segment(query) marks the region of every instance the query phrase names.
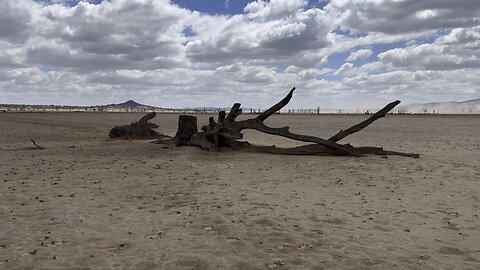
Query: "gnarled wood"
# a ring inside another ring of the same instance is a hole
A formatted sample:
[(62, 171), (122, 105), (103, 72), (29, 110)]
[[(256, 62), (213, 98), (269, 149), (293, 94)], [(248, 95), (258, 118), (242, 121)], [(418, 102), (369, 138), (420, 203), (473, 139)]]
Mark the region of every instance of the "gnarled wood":
[(218, 151), (219, 131), (219, 126), (215, 121), (213, 117), (209, 117), (209, 124), (202, 127), (203, 133), (206, 135), (202, 136), (210, 143), (208, 144), (204, 142), (203, 137), (202, 140), (202, 145), (199, 145), (203, 147), (204, 146), (208, 146), (208, 150), (214, 152)]
[(215, 142), (211, 142), (207, 137), (207, 136), (205, 132), (200, 132), (195, 134), (193, 134), (190, 138), (190, 142), (189, 140), (190, 145), (197, 146), (198, 146), (205, 150), (209, 150), (211, 152), (217, 152), (218, 150), (218, 146)]
[[(316, 144), (312, 144), (289, 148), (284, 148), (276, 147), (275, 145), (271, 146), (263, 146), (253, 145), (247, 142), (241, 142), (235, 145), (234, 149), (238, 150), (243, 149), (251, 150), (259, 152), (275, 154), (288, 155), (307, 155), (328, 156), (332, 155), (339, 156), (345, 156), (345, 153), (340, 152), (326, 147), (322, 145)], [(355, 149), (359, 151), (363, 154), (370, 154), (387, 156), (388, 155), (396, 155), (410, 157), (415, 158), (419, 158), (419, 154), (401, 152), (384, 150), (382, 147), (376, 147), (364, 146), (362, 147), (355, 147)], [(345, 147), (351, 147), (353, 146), (345, 145)]]
[[(290, 132), (289, 127), (270, 127), (264, 124), (264, 121), (287, 105), (293, 96), (295, 88), (292, 88), (284, 98), (268, 109), (254, 118), (237, 121), (237, 117), (242, 113), (241, 104), (235, 103), (228, 114), (224, 111), (220, 111), (218, 117), (218, 123), (210, 116), (208, 124), (202, 127), (202, 131), (198, 132), (197, 128), (196, 117), (183, 115), (179, 116), (179, 125), (176, 136), (167, 142), (172, 143), (177, 146), (184, 145), (194, 145), (210, 151), (215, 152), (221, 147), (227, 147), (238, 150), (242, 149), (267, 153), (290, 155), (323, 155), (354, 156), (359, 157), (366, 154), (387, 155), (397, 155), (418, 158), (418, 154), (400, 152), (383, 150), (383, 148), (366, 146), (358, 147), (354, 147), (349, 144), (341, 145), (336, 142), (349, 135), (360, 131), (378, 119), (385, 116), (389, 111), (400, 103), (400, 101), (392, 102), (364, 121), (345, 130), (342, 130), (328, 140), (310, 135), (303, 135)], [(253, 129), (268, 134), (280, 136), (298, 141), (314, 143), (292, 148), (281, 148), (274, 146), (260, 146), (251, 144), (246, 141), (237, 141), (243, 138), (242, 129)]]
[(147, 123), (154, 118), (155, 118), (156, 114), (157, 113), (154, 112), (150, 113), (142, 117), (138, 122), (141, 123)]
[(272, 128), (265, 125), (261, 122), (256, 121), (252, 121), (248, 123), (247, 128), (253, 129), (269, 134), (276, 135), (299, 141), (306, 142), (313, 142), (338, 151), (340, 153), (345, 153), (343, 154), (359, 157), (363, 155), (363, 154), (354, 148), (349, 148), (331, 141), (320, 138), (314, 136), (291, 133), (288, 126), (279, 128)]
[(178, 124), (178, 128), (176, 134), (171, 140), (167, 141), (166, 142), (175, 146), (190, 145), (190, 139), (193, 135), (198, 133), (197, 120), (198, 119), (194, 116), (186, 115), (180, 115), (179, 118)]
[(266, 126), (263, 122), (274, 113), (280, 110), (288, 104), (292, 97), (295, 90), (295, 86), (289, 92), (286, 97), (253, 119), (239, 121), (235, 121), (235, 118), (241, 113), (240, 104), (236, 103), (231, 110), (225, 121), (225, 128), (229, 129), (233, 133), (239, 133), (244, 129), (254, 129), (258, 131), (273, 135), (276, 135), (300, 141), (317, 143), (336, 150), (346, 154), (359, 157), (363, 155), (362, 153), (353, 148), (348, 148), (334, 142), (313, 136), (296, 134), (289, 131), (289, 127), (274, 128)]
[(161, 135), (153, 129), (159, 128), (155, 123), (148, 122), (156, 116), (156, 112), (152, 112), (142, 117), (139, 121), (131, 123), (130, 125), (116, 126), (112, 128), (109, 132), (109, 137), (116, 139), (153, 139), (161, 137)]

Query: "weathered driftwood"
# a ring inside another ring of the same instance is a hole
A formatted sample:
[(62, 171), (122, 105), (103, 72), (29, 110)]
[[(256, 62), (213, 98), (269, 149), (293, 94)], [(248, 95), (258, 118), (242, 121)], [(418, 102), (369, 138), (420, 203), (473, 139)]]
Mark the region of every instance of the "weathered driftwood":
[(198, 146), (206, 150), (214, 152), (218, 151), (218, 133), (218, 127), (212, 117), (210, 119), (210, 124), (202, 127), (202, 131), (198, 132), (197, 121), (197, 117), (188, 115), (180, 115), (179, 117), (178, 126), (176, 134), (173, 138), (164, 138), (154, 141), (154, 143), (167, 145), (167, 147), (178, 146), (188, 146), (192, 145), (194, 146)]
[(139, 121), (131, 123), (130, 125), (116, 126), (111, 129), (109, 133), (109, 138), (122, 139), (152, 139), (159, 138), (161, 135), (153, 129), (159, 128), (155, 123), (148, 122), (156, 116), (156, 112), (152, 112), (142, 117)]
[[(263, 146), (253, 145), (247, 142), (237, 142), (233, 148), (238, 150), (243, 149), (259, 152), (276, 154), (289, 155), (314, 155), (323, 156), (334, 155), (343, 156), (347, 154), (337, 151), (333, 150), (321, 145), (317, 144), (311, 144), (290, 148), (281, 148), (274, 146)], [(354, 147), (363, 154), (388, 155), (396, 155), (417, 158), (420, 156), (419, 154), (390, 151), (385, 150), (381, 147), (376, 147), (365, 146), (361, 147)]]
[[(314, 136), (298, 134), (290, 132), (288, 126), (284, 127), (270, 127), (265, 125), (264, 121), (269, 117), (280, 110), (289, 103), (296, 88), (293, 88), (282, 100), (254, 118), (237, 121), (236, 119), (242, 112), (241, 106), (238, 102), (233, 105), (227, 116), (224, 110), (219, 113), (217, 123), (211, 116), (208, 125), (202, 126), (202, 131), (198, 132), (196, 124), (196, 117), (181, 115), (179, 119), (179, 127), (177, 131), (177, 135), (166, 143), (172, 144), (177, 146), (182, 145), (194, 145), (215, 152), (221, 147), (229, 147), (235, 149), (243, 149), (267, 153), (291, 155), (329, 155), (352, 156), (359, 157), (367, 154), (388, 155), (397, 155), (418, 158), (418, 154), (390, 151), (384, 150), (380, 147), (372, 147), (368, 146), (358, 147), (354, 147), (349, 144), (338, 144), (337, 142), (349, 135), (360, 131), (380, 118), (384, 117), (392, 109), (400, 103), (400, 101), (392, 102), (364, 121), (347, 129), (340, 131), (328, 140)], [(239, 140), (243, 138), (242, 129), (253, 129), (267, 134), (276, 135), (299, 141), (311, 143), (311, 144), (290, 148), (281, 148), (274, 146), (261, 146), (253, 145), (248, 142)], [(183, 121), (186, 118), (190, 118), (188, 122)]]

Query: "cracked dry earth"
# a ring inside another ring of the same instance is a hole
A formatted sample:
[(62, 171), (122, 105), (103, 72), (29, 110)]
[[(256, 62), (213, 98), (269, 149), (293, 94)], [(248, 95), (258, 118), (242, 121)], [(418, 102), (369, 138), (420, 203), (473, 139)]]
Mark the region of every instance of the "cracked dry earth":
[[(480, 116), (388, 116), (344, 141), (357, 145), (383, 146), (387, 149), (420, 153), (422, 158), (368, 156), (363, 158), (341, 157), (281, 156), (226, 150), (215, 155), (193, 147), (169, 149), (144, 141), (116, 141), (108, 139), (108, 130), (115, 125), (127, 124), (140, 118), (140, 114), (62, 113), (0, 113), (0, 269), (480, 269)], [(289, 125), (294, 132), (326, 137), (365, 118), (365, 116), (329, 115), (290, 116), (276, 115), (268, 120), (270, 126)], [(246, 132), (245, 138), (256, 143), (281, 146), (293, 146), (297, 143), (253, 132)], [(173, 136), (178, 115), (160, 114), (152, 121), (160, 126), (159, 131)], [(206, 123), (209, 115), (199, 115), (199, 123)], [(29, 140), (33, 139), (45, 149), (36, 149)]]

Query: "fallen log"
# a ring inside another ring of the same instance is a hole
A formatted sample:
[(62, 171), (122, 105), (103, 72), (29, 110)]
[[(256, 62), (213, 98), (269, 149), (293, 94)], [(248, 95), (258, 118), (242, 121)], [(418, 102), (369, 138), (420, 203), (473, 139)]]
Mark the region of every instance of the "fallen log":
[(277, 135), (299, 141), (316, 143), (339, 151), (354, 156), (362, 156), (363, 154), (355, 149), (345, 147), (341, 145), (331, 141), (313, 136), (291, 133), (288, 126), (284, 127), (276, 128), (269, 127), (264, 124), (264, 120), (265, 120), (288, 104), (292, 97), (295, 90), (295, 86), (289, 92), (286, 97), (273, 106), (257, 116), (256, 118), (239, 121), (235, 120), (241, 113), (240, 104), (238, 103), (234, 104), (224, 122), (220, 127), (229, 131), (230, 134), (241, 134), (240, 132), (245, 129), (254, 129), (258, 131), (273, 135)]
[(153, 139), (160, 138), (162, 135), (152, 129), (156, 129), (159, 126), (155, 124), (148, 121), (152, 120), (156, 115), (155, 111), (142, 117), (139, 121), (131, 123), (130, 125), (114, 126), (109, 132), (109, 137), (113, 139)]
[[(272, 146), (265, 146), (253, 145), (247, 142), (240, 142), (235, 144), (232, 148), (237, 150), (244, 149), (253, 151), (273, 154), (290, 155), (308, 155), (327, 156), (331, 155), (342, 156), (346, 156), (346, 154), (338, 151), (333, 150), (321, 145), (317, 144), (310, 144), (296, 147), (288, 148), (281, 148), (274, 145)], [(385, 150), (381, 147), (361, 146), (363, 147), (355, 147), (355, 149), (366, 155), (369, 154), (386, 156), (389, 155), (396, 155), (410, 157), (415, 158), (419, 158), (419, 154), (399, 152), (395, 151), (391, 151)], [(344, 146), (349, 147), (349, 144)]]
[[(349, 144), (339, 144), (337, 142), (352, 134), (360, 131), (380, 118), (384, 117), (392, 109), (401, 102), (397, 100), (387, 105), (376, 113), (364, 121), (345, 130), (341, 130), (329, 139), (325, 139), (309, 135), (298, 134), (290, 132), (289, 127), (270, 127), (264, 124), (264, 121), (287, 105), (292, 98), (295, 88), (292, 88), (287, 95), (280, 101), (256, 117), (249, 119), (237, 121), (237, 117), (242, 113), (241, 103), (234, 103), (227, 116), (225, 111), (219, 111), (217, 123), (211, 116), (208, 124), (202, 127), (202, 131), (198, 132), (196, 121), (198, 120), (193, 116), (181, 115), (179, 118), (179, 124), (176, 136), (170, 140), (164, 141), (159, 141), (177, 146), (184, 145), (193, 145), (209, 151), (216, 152), (222, 147), (227, 147), (238, 150), (243, 149), (266, 153), (290, 155), (325, 155), (348, 156), (360, 157), (368, 154), (383, 155), (397, 155), (409, 157), (418, 158), (418, 154), (384, 150), (380, 147), (365, 146), (355, 147)], [(281, 148), (274, 146), (260, 146), (251, 144), (247, 141), (238, 141), (243, 138), (242, 129), (253, 129), (265, 133), (279, 136), (311, 144), (290, 148)]]

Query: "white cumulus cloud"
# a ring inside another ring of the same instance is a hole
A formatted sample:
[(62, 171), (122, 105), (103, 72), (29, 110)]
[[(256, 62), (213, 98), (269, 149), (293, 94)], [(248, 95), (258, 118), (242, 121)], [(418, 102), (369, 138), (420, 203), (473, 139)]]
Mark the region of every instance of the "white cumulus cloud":
[(360, 49), (362, 50), (357, 50), (352, 52), (347, 58), (346, 61), (354, 61), (358, 59), (365, 59), (369, 57), (373, 54), (373, 51), (369, 49)]
[[(480, 11), (477, 0), (406, 0), (398, 1), (376, 0), (332, 0), (323, 8), (312, 7), (307, 0), (253, 0), (245, 5), (243, 12), (233, 15), (213, 15), (187, 9), (175, 4), (175, 0), (115, 0), (103, 1), (25, 0), (3, 0), (0, 6), (0, 94), (2, 103), (85, 104), (113, 103), (131, 99), (147, 104), (168, 107), (203, 106), (227, 106), (239, 101), (248, 107), (265, 108), (280, 98), (293, 86), (297, 87), (296, 97), (289, 106), (305, 108), (355, 106), (359, 103), (378, 107), (396, 98), (406, 103), (410, 101), (457, 100), (478, 98), (480, 94)], [(356, 60), (365, 60), (359, 67)], [(372, 55), (379, 55), (371, 62)]]

